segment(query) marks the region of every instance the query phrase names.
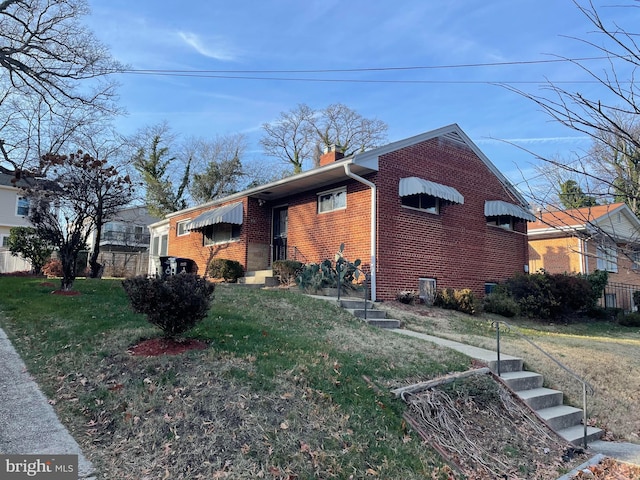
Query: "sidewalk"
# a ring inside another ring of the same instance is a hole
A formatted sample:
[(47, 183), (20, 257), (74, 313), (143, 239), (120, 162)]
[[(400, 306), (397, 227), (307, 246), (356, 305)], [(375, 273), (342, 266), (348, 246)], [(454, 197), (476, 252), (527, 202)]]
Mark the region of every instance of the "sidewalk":
[(78, 479), (91, 480), (94, 470), (92, 464), (85, 458), (76, 442), (59, 420), (53, 408), (27, 371), (24, 363), (11, 344), (4, 331), (0, 329), (0, 454), (45, 454), (56, 455), (71, 454), (78, 455)]
[[(497, 353), (492, 351), (429, 335), (402, 329), (390, 329), (391, 332), (420, 339), (455, 350), (472, 358), (487, 363), (497, 361)], [(601, 454), (625, 462), (640, 465), (640, 445), (626, 442), (612, 442), (597, 440), (589, 444), (589, 450), (594, 454)], [(501, 354), (501, 360), (512, 360), (516, 358), (508, 355)]]

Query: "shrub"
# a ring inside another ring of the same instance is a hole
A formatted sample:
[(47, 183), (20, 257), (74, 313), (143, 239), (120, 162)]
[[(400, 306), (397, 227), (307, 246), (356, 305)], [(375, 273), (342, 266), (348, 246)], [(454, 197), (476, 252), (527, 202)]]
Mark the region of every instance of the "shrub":
[(149, 322), (162, 330), (165, 337), (171, 338), (179, 335), (190, 329), (206, 317), (212, 300), (215, 286), (203, 278), (195, 274), (182, 273), (177, 275), (169, 276), (164, 279), (141, 276), (134, 277), (121, 281), (128, 296), (133, 310), (146, 316)]
[(222, 279), (227, 282), (234, 283), (244, 275), (244, 269), (239, 261), (224, 259), (212, 259), (207, 268), (207, 273), (211, 278)]
[(434, 305), (442, 308), (460, 311), (471, 315), (475, 314), (475, 297), (472, 291), (469, 289), (454, 290), (453, 288), (446, 288), (438, 292), (434, 301)]
[(622, 314), (618, 315), (617, 320), (618, 324), (627, 327), (640, 327), (640, 312), (631, 312), (633, 313)]
[(293, 260), (278, 260), (273, 262), (272, 267), (273, 272), (278, 278), (281, 284), (288, 285), (292, 283), (304, 265), (301, 262)]
[(42, 272), (48, 277), (62, 277), (62, 273), (63, 274), (61, 261), (58, 259), (50, 259), (43, 265)]
[(484, 297), (483, 304), (483, 309), (485, 312), (497, 314), (509, 318), (513, 317), (519, 314), (519, 309), (518, 302), (512, 297), (504, 286), (498, 285), (492, 292)]
[(405, 290), (397, 292), (396, 298), (400, 303), (412, 305), (419, 301), (419, 295), (417, 291), (411, 290)]
[(343, 290), (347, 288), (355, 289), (354, 281), (357, 281), (361, 272), (359, 268), (361, 260), (357, 259), (353, 262), (348, 261), (343, 255), (344, 249), (344, 242), (336, 253), (334, 263), (330, 259), (326, 259), (319, 263), (308, 264), (303, 267), (296, 278), (296, 282), (301, 289), (305, 291), (314, 293), (324, 288), (337, 288), (339, 284)]

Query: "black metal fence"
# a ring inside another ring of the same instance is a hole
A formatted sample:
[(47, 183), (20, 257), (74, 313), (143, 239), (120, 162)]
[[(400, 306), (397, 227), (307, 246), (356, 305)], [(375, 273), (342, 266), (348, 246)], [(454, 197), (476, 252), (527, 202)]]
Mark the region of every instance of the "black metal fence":
[(613, 283), (609, 282), (604, 290), (603, 296), (600, 301), (600, 305), (603, 307), (613, 309), (619, 309), (625, 312), (631, 312), (636, 310), (633, 297), (634, 292), (640, 291), (640, 286), (618, 283)]

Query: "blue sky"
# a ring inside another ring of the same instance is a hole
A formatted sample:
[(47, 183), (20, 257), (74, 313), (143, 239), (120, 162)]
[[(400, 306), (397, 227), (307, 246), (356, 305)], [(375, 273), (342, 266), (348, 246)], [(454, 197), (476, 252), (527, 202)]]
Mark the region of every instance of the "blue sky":
[[(584, 151), (591, 143), (576, 132), (554, 123), (530, 101), (491, 83), (532, 82), (513, 85), (533, 93), (542, 93), (539, 86), (546, 80), (579, 82), (587, 79), (586, 73), (569, 64), (551, 63), (480, 67), (321, 73), (309, 70), (370, 69), (420, 66), (424, 67), (549, 60), (556, 55), (571, 58), (595, 56), (597, 52), (571, 37), (593, 39), (593, 27), (570, 0), (405, 0), (401, 1), (371, 0), (173, 1), (161, 0), (90, 0), (92, 14), (85, 20), (116, 58), (136, 70), (160, 70), (215, 71), (208, 77), (131, 74), (119, 74), (121, 104), (129, 114), (116, 122), (122, 134), (166, 120), (177, 134), (207, 138), (241, 132), (250, 138), (249, 160), (264, 158), (259, 145), (262, 124), (303, 102), (317, 109), (339, 101), (368, 117), (378, 118), (389, 124), (388, 141), (398, 140), (456, 122), (512, 182), (524, 188), (522, 175), (533, 176), (534, 157), (509, 142), (543, 155), (567, 157)], [(614, 3), (593, 0), (605, 20), (637, 25), (637, 9), (610, 8)], [(589, 83), (563, 84), (569, 89), (598, 95), (600, 87)], [(276, 70), (295, 70), (299, 73), (265, 73)], [(355, 82), (346, 80), (381, 80), (386, 82)], [(244, 76), (261, 79), (220, 78)], [(597, 61), (587, 64), (600, 69)], [(310, 79), (341, 81), (306, 81)]]

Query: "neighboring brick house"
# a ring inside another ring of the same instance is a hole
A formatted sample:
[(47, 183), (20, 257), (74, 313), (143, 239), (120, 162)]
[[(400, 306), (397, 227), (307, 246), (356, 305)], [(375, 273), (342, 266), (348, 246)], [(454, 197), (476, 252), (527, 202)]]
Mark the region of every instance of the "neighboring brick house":
[[(538, 214), (537, 220), (529, 225), (529, 264), (531, 273), (544, 269), (548, 273), (576, 273), (587, 274), (599, 270), (607, 271), (610, 285), (625, 285), (630, 288), (619, 288), (617, 294), (612, 289), (608, 289), (610, 297), (606, 299), (606, 305), (629, 309), (630, 296), (629, 292), (640, 288), (640, 221), (626, 204), (622, 203), (611, 204), (560, 211), (551, 211)], [(610, 295), (618, 295), (616, 299)]]
[[(274, 259), (289, 258), (311, 263), (333, 257), (342, 242), (346, 245), (345, 256), (351, 260), (361, 258), (364, 270), (371, 273), (372, 299), (393, 300), (400, 290), (420, 290), (425, 292), (434, 288), (471, 288), (479, 296), (483, 295), (487, 284), (502, 280), (528, 268), (527, 222), (536, 219), (526, 208), (526, 201), (456, 124), (347, 157), (334, 149), (322, 156), (319, 167), (281, 180), (247, 190), (209, 203), (170, 214), (162, 221), (150, 226), (152, 238), (152, 255), (163, 254), (194, 259), (202, 274), (209, 259), (213, 257), (238, 260), (249, 271), (268, 269)], [(157, 264), (152, 262), (151, 274)]]

